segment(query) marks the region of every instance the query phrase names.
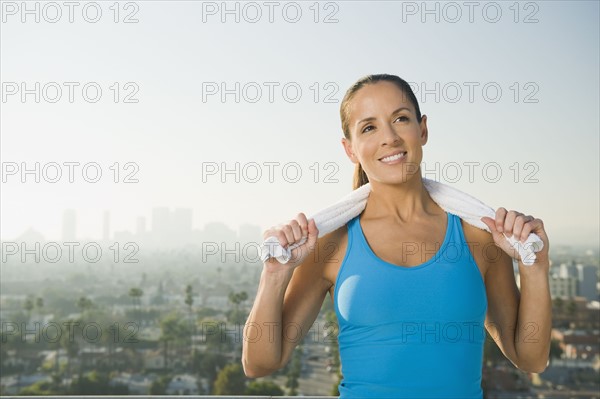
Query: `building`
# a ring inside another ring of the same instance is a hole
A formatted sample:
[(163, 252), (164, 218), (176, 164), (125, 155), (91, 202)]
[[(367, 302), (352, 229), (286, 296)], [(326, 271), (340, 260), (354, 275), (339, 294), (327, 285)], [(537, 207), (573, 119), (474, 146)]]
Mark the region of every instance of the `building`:
[(168, 395), (200, 395), (199, 382), (194, 376), (187, 374), (181, 374), (173, 377), (166, 389), (165, 392)]
[(597, 364), (600, 357), (600, 331), (596, 330), (587, 331), (585, 330), (574, 330), (570, 329), (566, 330), (552, 329), (552, 338), (559, 341), (559, 345), (564, 352), (560, 361), (552, 360), (553, 364), (569, 367), (593, 367)]
[(552, 274), (549, 279), (549, 284), (551, 297), (554, 298), (559, 297), (569, 299), (578, 295), (577, 287), (578, 289), (578, 279), (575, 277), (562, 275)]
[(599, 278), (598, 267), (591, 265), (578, 265), (580, 273), (579, 288), (578, 286), (579, 295), (584, 297), (590, 301), (599, 300), (598, 287), (599, 282)]
[(74, 209), (68, 209), (64, 211), (62, 220), (63, 224), (62, 237), (63, 241), (68, 242), (75, 241), (76, 237), (76, 213)]
[(110, 211), (106, 210), (103, 215), (103, 240), (107, 243), (110, 239)]

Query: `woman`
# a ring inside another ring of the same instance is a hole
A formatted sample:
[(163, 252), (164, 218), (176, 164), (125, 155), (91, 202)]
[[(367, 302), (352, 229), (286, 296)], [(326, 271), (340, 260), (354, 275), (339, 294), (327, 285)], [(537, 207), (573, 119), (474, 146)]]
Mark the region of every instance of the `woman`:
[[(482, 398), (481, 379), (485, 326), (505, 356), (520, 370), (541, 373), (548, 364), (551, 326), (551, 300), (549, 292), (549, 244), (542, 220), (516, 211), (498, 208), (495, 219), (482, 218), (492, 234), (474, 227), (436, 205), (424, 187), (421, 174), (422, 148), (428, 141), (427, 116), (422, 116), (415, 96), (407, 82), (395, 75), (370, 75), (359, 80), (347, 92), (341, 104), (342, 144), (347, 155), (357, 166), (354, 189), (370, 181), (371, 189), (364, 211), (341, 228), (320, 238), (314, 222), (301, 213), (288, 223), (266, 230), (263, 237), (276, 236), (283, 247), (289, 246), (308, 236), (306, 243), (292, 251), (292, 259), (284, 265), (273, 258), (264, 263), (256, 298), (245, 327), (242, 362), (246, 376), (254, 378), (270, 374), (286, 365), (294, 349), (314, 323), (327, 292), (331, 295), (338, 320), (342, 380), (339, 386), (340, 398)], [(502, 234), (513, 235), (523, 242), (532, 231), (545, 242), (533, 265), (526, 267)], [(521, 292), (517, 289), (511, 259), (519, 262)]]

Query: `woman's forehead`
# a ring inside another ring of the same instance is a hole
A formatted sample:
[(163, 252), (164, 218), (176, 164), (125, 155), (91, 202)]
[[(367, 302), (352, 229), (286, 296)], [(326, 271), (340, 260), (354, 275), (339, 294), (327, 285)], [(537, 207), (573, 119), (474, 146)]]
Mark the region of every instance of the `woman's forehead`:
[(379, 84), (389, 82), (380, 82), (365, 86), (358, 91), (349, 105), (349, 117), (352, 125), (358, 121), (367, 118), (376, 117), (380, 113), (384, 115), (388, 115), (401, 108), (407, 108), (410, 112), (414, 112), (414, 107), (411, 102), (401, 89), (390, 83), (385, 85)]

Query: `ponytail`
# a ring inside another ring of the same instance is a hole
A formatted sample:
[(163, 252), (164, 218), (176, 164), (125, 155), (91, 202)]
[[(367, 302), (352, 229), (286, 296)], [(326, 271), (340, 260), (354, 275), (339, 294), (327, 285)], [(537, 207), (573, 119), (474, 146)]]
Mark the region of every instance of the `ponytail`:
[(360, 163), (358, 163), (355, 168), (355, 170), (353, 182), (353, 190), (354, 190), (360, 187), (369, 182), (368, 178), (362, 167)]

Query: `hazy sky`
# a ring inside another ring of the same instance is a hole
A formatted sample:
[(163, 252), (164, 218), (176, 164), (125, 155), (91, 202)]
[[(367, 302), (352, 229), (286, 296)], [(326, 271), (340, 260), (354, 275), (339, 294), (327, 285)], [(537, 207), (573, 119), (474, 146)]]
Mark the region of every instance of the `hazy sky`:
[[(193, 208), (195, 229), (220, 220), (235, 230), (244, 222), (266, 227), (293, 218), (298, 212), (313, 213), (350, 192), (354, 166), (342, 151), (339, 103), (348, 87), (364, 74), (393, 73), (416, 85), (422, 113), (427, 114), (430, 138), (423, 150), (426, 176), (453, 185), (492, 206), (518, 210), (543, 219), (552, 244), (590, 244), (599, 242), (599, 5), (598, 1), (477, 2), (471, 10), (461, 2), (340, 1), (330, 2), (277, 2), (270, 21), (266, 3), (228, 2), (229, 14), (223, 13), (222, 2), (170, 1), (120, 2), (118, 8), (111, 2), (79, 2), (71, 11), (62, 3), (26, 2), (32, 14), (24, 13), (21, 2), (2, 2), (1, 51), (2, 102), (0, 123), (3, 176), (1, 199), (1, 239), (13, 239), (31, 226), (49, 238), (60, 239), (63, 209), (77, 208), (79, 237), (101, 238), (103, 211), (111, 211), (111, 230), (134, 230), (137, 216), (151, 217), (152, 208), (160, 206)], [(37, 161), (47, 177), (36, 183), (34, 175), (21, 175), (22, 166), (33, 170)], [(94, 178), (96, 163), (103, 174), (96, 184), (83, 180), (83, 164), (89, 164), (85, 177)], [(68, 162), (77, 162), (73, 183), (68, 181)], [(223, 167), (233, 170), (238, 162), (240, 182), (233, 173), (222, 175)], [(51, 184), (57, 170), (53, 163), (61, 165), (62, 179)], [(479, 162), (470, 181), (467, 162)], [(124, 183), (128, 175), (140, 182)], [(222, 100), (222, 83), (229, 94)], [(263, 177), (252, 183), (258, 169)], [(271, 183), (268, 164), (274, 163)], [(216, 164), (218, 173), (206, 175)], [(22, 98), (22, 89), (31, 90)]]

